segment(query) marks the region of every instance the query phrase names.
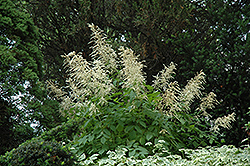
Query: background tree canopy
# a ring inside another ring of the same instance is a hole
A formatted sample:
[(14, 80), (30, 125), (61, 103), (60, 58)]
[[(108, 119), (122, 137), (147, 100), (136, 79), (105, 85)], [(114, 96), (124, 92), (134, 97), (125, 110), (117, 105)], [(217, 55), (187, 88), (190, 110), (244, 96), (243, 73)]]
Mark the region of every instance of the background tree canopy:
[[(239, 1), (229, 0), (225, 1), (201, 0), (196, 1), (182, 0), (173, 1), (168, 0), (71, 0), (28, 0), (24, 1), (18, 1), (14, 4), (8, 0), (1, 3), (1, 29), (1, 75), (0, 79), (1, 99), (3, 108), (12, 108), (11, 96), (18, 94), (18, 91), (25, 92), (29, 91), (29, 94), (36, 96), (33, 100), (32, 109), (36, 120), (40, 122), (46, 129), (54, 127), (48, 123), (52, 120), (57, 124), (64, 120), (58, 119), (57, 105), (56, 101), (47, 100), (45, 93), (39, 96), (37, 91), (42, 89), (37, 87), (38, 82), (40, 87), (44, 87), (44, 82), (49, 79), (57, 80), (60, 85), (65, 86), (66, 74), (62, 65), (63, 61), (60, 55), (74, 51), (83, 53), (83, 57), (89, 60), (90, 49), (89, 40), (90, 32), (86, 23), (93, 23), (103, 29), (110, 37), (114, 44), (122, 44), (132, 48), (145, 61), (148, 84), (150, 84), (153, 77), (163, 68), (163, 64), (168, 64), (172, 61), (178, 64), (177, 79), (181, 85), (186, 84), (186, 80), (194, 76), (195, 72), (202, 70), (207, 74), (206, 92), (214, 91), (221, 104), (209, 113), (215, 117), (235, 112), (237, 117), (231, 130), (222, 132), (221, 139), (225, 139), (226, 144), (240, 145), (241, 140), (245, 138), (246, 134), (242, 128), (250, 117), (246, 114), (249, 110), (250, 92), (249, 80), (250, 72), (249, 68), (250, 60), (249, 49), (250, 3), (246, 0)], [(23, 86), (26, 80), (30, 82), (30, 89)], [(9, 118), (14, 116), (7, 110)], [(18, 22), (12, 25), (9, 20)], [(44, 99), (43, 106), (38, 105)], [(16, 50), (18, 54), (26, 56), (17, 56)], [(10, 122), (9, 129), (13, 127)]]
[[(0, 130), (1, 134), (0, 139), (0, 154), (3, 154), (6, 150), (10, 150), (26, 140), (32, 138), (35, 134), (34, 128), (31, 127), (31, 123), (38, 123), (38, 128), (40, 127), (44, 128), (48, 122), (44, 123), (51, 115), (57, 113), (52, 111), (54, 101), (46, 100), (45, 90), (44, 85), (41, 81), (44, 72), (43, 63), (43, 57), (38, 46), (38, 30), (29, 14), (17, 2), (8, 0), (0, 1), (0, 59), (0, 117)], [(49, 109), (46, 108), (48, 102), (50, 102)], [(42, 122), (39, 118), (44, 117)], [(49, 112), (45, 116), (45, 112)], [(39, 108), (39, 111), (34, 110)]]
[[(1, 155), (5, 150), (9, 150), (23, 141), (33, 136), (32, 131), (33, 130), (27, 122), (30, 118), (26, 118), (25, 114), (30, 112), (25, 112), (23, 107), (25, 107), (30, 100), (30, 97), (39, 91), (39, 81), (38, 83), (39, 76), (42, 76), (42, 57), (37, 45), (38, 34), (33, 22), (29, 14), (17, 9), (17, 8), (13, 2), (8, 0), (9, 1), (0, 1), (1, 5), (0, 8), (1, 12), (0, 23), (0, 43), (1, 41), (0, 50), (0, 83), (1, 117), (0, 121), (1, 125)], [(13, 97), (25, 93), (26, 95), (21, 98), (17, 99)]]

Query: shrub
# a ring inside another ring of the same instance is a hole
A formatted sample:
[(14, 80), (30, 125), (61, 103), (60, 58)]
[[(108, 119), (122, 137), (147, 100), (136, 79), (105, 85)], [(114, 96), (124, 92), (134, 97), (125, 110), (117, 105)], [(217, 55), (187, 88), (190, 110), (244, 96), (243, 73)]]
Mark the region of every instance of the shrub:
[[(88, 156), (97, 153), (105, 155), (108, 150), (113, 150), (118, 146), (124, 145), (130, 147), (128, 152), (129, 156), (139, 156), (143, 158), (148, 155), (152, 155), (154, 153), (152, 148), (145, 149), (144, 147), (146, 142), (150, 141), (156, 143), (160, 140), (166, 140), (165, 148), (170, 152), (180, 154), (178, 150), (180, 148), (196, 148), (199, 146), (204, 146), (209, 145), (210, 140), (216, 141), (215, 136), (211, 135), (211, 131), (206, 131), (202, 125), (196, 124), (196, 119), (188, 115), (182, 115), (181, 121), (169, 117), (158, 111), (153, 111), (154, 105), (146, 100), (141, 99), (136, 99), (135, 94), (132, 90), (127, 96), (122, 99), (132, 101), (125, 105), (111, 102), (101, 108), (102, 111), (97, 113), (96, 115), (87, 117), (83, 124), (83, 128), (80, 135), (75, 135), (72, 145), (75, 153), (79, 156), (84, 153)], [(135, 108), (131, 107), (133, 101)], [(131, 149), (132, 147), (136, 147), (136, 149)], [(193, 118), (192, 122), (189, 118)]]
[(1, 156), (0, 163), (1, 161), (1, 165), (12, 166), (26, 165), (33, 166), (39, 165), (40, 166), (45, 166), (60, 165), (71, 166), (75, 164), (75, 156), (70, 153), (68, 148), (56, 142), (52, 141), (45, 141), (41, 139), (34, 139), (27, 141), (22, 144), (17, 148), (12, 150), (13, 151), (8, 152), (3, 156)]
[(80, 128), (82, 124), (85, 119), (83, 118), (74, 118), (76, 119), (71, 119), (66, 122), (65, 122), (58, 126), (42, 133), (38, 138), (40, 138), (46, 141), (49, 141), (54, 140), (58, 142), (63, 142), (68, 143), (68, 142), (73, 140), (73, 136), (78, 133), (80, 132)]
[[(69, 86), (60, 88), (52, 82), (48, 82), (49, 87), (55, 98), (62, 101), (60, 105), (62, 115), (68, 118), (72, 119), (80, 117), (86, 118), (81, 127), (81, 133), (76, 134), (72, 143), (74, 149), (73, 152), (80, 156), (83, 152), (89, 156), (95, 153), (104, 154), (109, 150), (114, 150), (114, 148), (120, 145), (131, 146), (136, 146), (141, 158), (153, 153), (152, 149), (147, 150), (143, 147), (146, 141), (156, 142), (160, 139), (166, 141), (165, 148), (173, 153), (178, 153), (178, 149), (183, 148), (196, 148), (199, 146), (205, 146), (216, 141), (216, 132), (218, 132), (220, 126), (230, 128), (230, 123), (234, 118), (234, 113), (224, 117), (213, 120), (207, 111), (213, 109), (218, 102), (214, 93), (204, 94), (202, 92), (205, 81), (205, 74), (201, 71), (195, 77), (188, 81), (186, 86), (180, 87), (177, 81), (172, 81), (175, 74), (176, 65), (173, 63), (166, 67), (156, 76), (152, 86), (147, 85), (143, 70), (144, 64), (138, 61), (138, 58), (130, 48), (119, 47), (119, 53), (113, 50), (110, 44), (106, 41), (106, 37), (96, 25), (89, 25), (93, 33), (92, 39), (93, 49), (92, 55), (93, 61), (88, 61), (82, 57), (81, 53), (72, 52), (67, 55), (62, 55), (65, 59), (64, 64), (69, 76), (67, 80)], [(196, 100), (200, 100), (195, 113), (191, 114), (190, 109), (191, 104)], [(128, 152), (131, 156), (137, 152), (133, 150)], [(211, 128), (210, 123), (213, 125)]]

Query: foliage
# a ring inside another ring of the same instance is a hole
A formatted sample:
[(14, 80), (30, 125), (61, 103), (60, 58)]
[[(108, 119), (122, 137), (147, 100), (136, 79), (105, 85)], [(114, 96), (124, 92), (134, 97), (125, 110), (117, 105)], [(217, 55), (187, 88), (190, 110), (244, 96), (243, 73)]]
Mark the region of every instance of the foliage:
[(52, 141), (45, 141), (41, 139), (35, 139), (37, 138), (27, 141), (22, 144), (17, 148), (12, 150), (13, 151), (8, 152), (3, 156), (1, 156), (0, 163), (1, 161), (1, 165), (9, 165), (7, 166), (15, 165), (19, 166), (20, 165), (31, 165), (29, 166), (36, 165), (46, 166), (57, 165), (67, 165), (69, 166), (74, 165), (75, 158), (69, 151), (68, 147), (62, 145), (56, 142)]
[[(246, 123), (244, 127), (241, 128), (244, 129), (247, 135), (247, 138), (243, 140), (242, 141), (241, 143), (245, 142), (244, 143), (245, 145), (246, 141), (249, 146), (250, 144), (250, 121), (247, 122), (249, 123)], [(249, 112), (246, 114), (250, 114), (250, 111)], [(250, 107), (248, 108), (250, 109)]]
[[(129, 149), (129, 156), (134, 156), (138, 155), (142, 158), (148, 155), (152, 155), (154, 153), (151, 148), (145, 149), (144, 145), (146, 142), (151, 141), (155, 143), (159, 140), (162, 139), (166, 141), (165, 148), (172, 153), (178, 153), (178, 148), (196, 148), (199, 146), (205, 146), (210, 144), (216, 142), (216, 137), (212, 135), (210, 131), (206, 131), (204, 126), (197, 124), (197, 119), (187, 115), (182, 115), (181, 122), (177, 120), (174, 120), (157, 111), (152, 111), (152, 107), (154, 107), (151, 102), (137, 100), (133, 100), (138, 107), (136, 105), (132, 110), (131, 105), (133, 103), (127, 103), (127, 106), (110, 103), (106, 106), (101, 108), (102, 111), (94, 117), (88, 117), (82, 125), (83, 125), (80, 135), (75, 135), (72, 145), (74, 149), (73, 152), (80, 156), (83, 152), (88, 156), (95, 153), (98, 153), (103, 156), (108, 150), (112, 150), (121, 145), (126, 145)], [(193, 118), (193, 121), (192, 121), (188, 118)]]
[(88, 59), (87, 55), (91, 53), (88, 47), (83, 47), (88, 45), (90, 32), (87, 26), (87, 22), (93, 22), (93, 14), (91, 14), (92, 5), (94, 4), (96, 9), (99, 5), (99, 3), (92, 2), (88, 0), (47, 0), (25, 0), (22, 4), (25, 9), (30, 13), (33, 19), (35, 24), (39, 29), (39, 43), (41, 47), (41, 50), (44, 56), (45, 66), (46, 71), (45, 76), (46, 80), (50, 79), (57, 80), (63, 87), (65, 84), (65, 80), (66, 76), (65, 71), (62, 66), (63, 62), (63, 59), (60, 55), (70, 52), (74, 50), (78, 52), (82, 51), (84, 55), (83, 56)]
[(25, 141), (40, 133), (42, 130), (52, 128), (66, 120), (55, 110), (58, 109), (58, 101), (53, 101), (47, 98), (46, 91), (43, 79), (44, 69), (43, 57), (39, 49), (38, 40), (38, 30), (31, 17), (23, 7), (21, 6), (20, 1), (0, 0), (0, 11), (1, 9), (0, 18), (0, 103), (1, 108), (0, 117), (0, 132), (2, 133), (0, 137), (0, 154), (4, 154), (5, 151), (10, 150)]
[(76, 118), (77, 119), (73, 119), (66, 121), (68, 122), (63, 122), (62, 124), (55, 127), (47, 131), (45, 131), (39, 136), (37, 137), (46, 141), (56, 140), (54, 141), (68, 143), (73, 140), (73, 135), (79, 134), (81, 130), (81, 126), (84, 120), (84, 118), (80, 119)]
[[(250, 6), (249, 1), (238, 1), (236, 2), (231, 0), (227, 1), (220, 0), (215, 2), (209, 0), (205, 1), (196, 1), (192, 3), (197, 12), (193, 15), (199, 21), (192, 26), (183, 33), (179, 33), (175, 40), (171, 40), (178, 45), (177, 52), (182, 57), (182, 62), (180, 63), (177, 78), (180, 82), (180, 84), (185, 84), (185, 80), (194, 74), (196, 70), (205, 69), (203, 70), (207, 75), (207, 79), (206, 90), (215, 92), (220, 100), (220, 105), (209, 113), (213, 116), (219, 116), (233, 112), (236, 114), (236, 120), (233, 124), (232, 130), (223, 131), (220, 138), (225, 140), (227, 144), (232, 144), (239, 146), (241, 141), (247, 136), (242, 128), (247, 121), (248, 118), (247, 113), (249, 105), (249, 78), (250, 74), (249, 69), (249, 28), (250, 17), (249, 8)], [(206, 31), (203, 32), (199, 30), (199, 26), (205, 27)], [(198, 39), (196, 34), (202, 35)], [(200, 20), (201, 13), (204, 19)]]
[(152, 143), (148, 142), (147, 145), (152, 146), (157, 150), (160, 149), (160, 152), (153, 155), (150, 155), (142, 159), (134, 156), (130, 157), (125, 154), (129, 150), (123, 147), (119, 147), (114, 151), (107, 151), (108, 158), (99, 158), (97, 153), (86, 159), (84, 155), (80, 158), (79, 158), (81, 166), (82, 165), (129, 165), (176, 165), (190, 166), (197, 165), (236, 165), (241, 166), (249, 164), (250, 154), (250, 150), (249, 146), (244, 147), (240, 148), (236, 148), (232, 145), (228, 146), (225, 145), (221, 147), (212, 147), (200, 148), (195, 150), (189, 149), (181, 149), (180, 151), (184, 152), (186, 156), (186, 159), (179, 155), (168, 155), (166, 156), (162, 155), (169, 152), (162, 149), (163, 142), (159, 142), (153, 145)]
[[(137, 146), (142, 151), (144, 144), (148, 141), (156, 142), (160, 139), (166, 140), (166, 149), (176, 154), (180, 148), (195, 148), (199, 146), (205, 146), (216, 141), (215, 133), (212, 130), (218, 131), (219, 126), (229, 128), (231, 121), (235, 119), (233, 114), (223, 118), (219, 118), (213, 123), (209, 118), (210, 115), (205, 111), (208, 109), (213, 109), (217, 101), (213, 92), (203, 96), (201, 92), (203, 88), (202, 84), (205, 82), (205, 75), (202, 71), (189, 81), (185, 87), (181, 88), (176, 81), (171, 82), (174, 72), (176, 66), (172, 63), (163, 69), (157, 76), (152, 86), (145, 84), (145, 78), (142, 71), (143, 65), (134, 54), (131, 49), (120, 47), (118, 54), (113, 50), (111, 45), (106, 41), (106, 35), (97, 26), (90, 24), (89, 26), (93, 32), (92, 37), (92, 47), (93, 51), (91, 55), (94, 60), (89, 62), (82, 58), (80, 53), (71, 52), (67, 55), (62, 55), (65, 59), (65, 67), (69, 75), (67, 82), (68, 82), (67, 91), (64, 91), (51, 81), (48, 82), (50, 90), (55, 99), (61, 100), (61, 111), (63, 116), (74, 119), (79, 117), (85, 119), (81, 126), (80, 134), (76, 134), (72, 143), (75, 152), (78, 156), (85, 152), (88, 155), (95, 153), (105, 154), (105, 152), (120, 145)], [(200, 99), (201, 103), (197, 109), (197, 115), (189, 114), (190, 106), (194, 99)], [(146, 154), (152, 154), (152, 151), (145, 150), (142, 154), (141, 158)], [(215, 126), (209, 131), (210, 121)], [(201, 119), (203, 114), (208, 120)], [(128, 152), (132, 155), (136, 152)], [(140, 143), (137, 145), (133, 144), (136, 142)]]
[[(109, 39), (115, 44), (122, 44), (131, 48), (138, 54), (140, 54), (140, 59), (144, 59), (148, 67), (143, 69), (147, 75), (147, 81), (150, 85), (154, 76), (164, 67), (163, 64), (169, 64), (172, 60), (179, 65), (176, 80), (178, 80), (180, 85), (186, 85), (186, 80), (194, 76), (195, 72), (203, 69), (207, 76), (206, 92), (215, 91), (221, 100), (220, 106), (209, 114), (215, 117), (235, 112), (237, 117), (232, 130), (223, 132), (221, 139), (225, 139), (227, 143), (232, 143), (236, 145), (247, 136), (241, 128), (246, 122), (246, 113), (249, 106), (249, 99), (244, 97), (249, 93), (248, 83), (249, 77), (249, 70), (247, 64), (249, 64), (249, 39), (248, 35), (249, 23), (249, 2), (246, 0), (236, 2), (232, 0), (225, 1), (201, 0), (192, 1), (186, 0), (180, 0), (176, 1), (168, 0), (138, 0), (134, 1), (128, 0), (114, 0), (110, 1), (94, 0), (70, 0), (63, 1), (59, 0), (47, 1), (29, 0), (24, 5), (27, 10), (31, 13), (36, 25), (39, 27), (42, 50), (45, 56), (46, 66), (46, 78), (56, 80), (62, 86), (66, 85), (65, 81), (67, 77), (66, 71), (62, 66), (63, 59), (59, 55), (73, 51), (82, 52), (85, 59), (89, 60), (91, 51), (88, 46), (90, 32), (87, 27), (87, 23), (94, 23), (101, 26), (109, 35)], [(195, 105), (190, 108), (196, 108)]]
[[(1, 134), (0, 142), (1, 146), (0, 149), (0, 154), (4, 154), (5, 150), (10, 150), (27, 139), (33, 138), (33, 130), (30, 126), (31, 119), (26, 115), (30, 113), (29, 111), (25, 112), (24, 108), (31, 102), (31, 96), (35, 95), (39, 97), (42, 96), (39, 79), (42, 75), (42, 57), (36, 42), (37, 38), (37, 30), (30, 16), (23, 9), (18, 9), (14, 2), (9, 0), (1, 0), (0, 3), (0, 55), (0, 101), (1, 109), (0, 116)], [(7, 139), (9, 143), (5, 143)], [(22, 94), (26, 93), (26, 95)]]
[(136, 1), (127, 0), (123, 1), (117, 0), (111, 1), (91, 0), (74, 0), (72, 1), (68, 0), (64, 1), (58, 0), (53, 1), (27, 0), (24, 5), (27, 10), (31, 13), (35, 23), (40, 28), (40, 36), (42, 48), (47, 66), (47, 73), (45, 77), (59, 81), (61, 85), (65, 86), (65, 71), (62, 67), (62, 59), (59, 55), (74, 51), (83, 53), (84, 58), (89, 60), (91, 51), (88, 46), (90, 32), (87, 27), (87, 23), (93, 23), (106, 30), (112, 40), (120, 43), (120, 37), (126, 38), (124, 39), (131, 42), (122, 43), (131, 48), (140, 54), (150, 68), (145, 70), (147, 71), (147, 80), (153, 80), (152, 75), (156, 74), (160, 71), (163, 64), (168, 64), (172, 61), (177, 58), (175, 53), (175, 47), (171, 42), (167, 43), (168, 39), (176, 35), (177, 32), (181, 31), (186, 27), (192, 25), (190, 22), (193, 8), (187, 1), (173, 1), (169, 0), (145, 1), (140, 0)]

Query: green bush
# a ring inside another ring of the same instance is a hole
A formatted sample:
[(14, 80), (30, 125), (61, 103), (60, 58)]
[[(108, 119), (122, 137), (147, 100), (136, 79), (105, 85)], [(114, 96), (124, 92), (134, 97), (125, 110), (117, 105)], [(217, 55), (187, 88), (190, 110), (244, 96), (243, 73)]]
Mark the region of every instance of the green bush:
[(36, 166), (36, 165), (43, 166), (52, 166), (61, 165), (70, 166), (75, 165), (75, 157), (70, 153), (68, 148), (67, 147), (62, 145), (57, 142), (51, 141), (45, 141), (41, 139), (34, 139), (27, 141), (19, 146), (18, 148), (11, 150), (13, 151), (8, 152), (3, 156), (1, 156), (0, 160), (0, 164), (4, 166), (17, 166), (21, 165)]
[[(116, 147), (124, 145), (128, 150), (128, 156), (139, 156), (143, 158), (154, 153), (152, 148), (145, 149), (145, 143), (150, 141), (151, 142), (156, 143), (160, 140), (165, 140), (164, 148), (173, 154), (181, 154), (177, 149), (184, 148), (196, 148), (199, 146), (206, 146), (216, 141), (215, 137), (201, 125), (198, 122), (195, 118), (186, 114), (181, 115), (181, 119), (179, 120), (168, 116), (158, 111), (154, 111), (154, 103), (143, 99), (138, 99), (132, 90), (119, 99), (130, 102), (126, 103), (114, 103), (110, 102), (107, 105), (100, 108), (102, 111), (93, 116), (87, 117), (82, 126), (81, 135), (75, 135), (74, 140), (72, 143), (73, 148), (73, 152), (79, 156), (84, 153), (88, 156), (97, 153), (101, 155), (105, 155), (107, 151), (116, 149)], [(152, 101), (152, 95), (147, 98)], [(154, 96), (158, 96), (156, 92)]]
[(74, 135), (80, 132), (80, 129), (81, 125), (85, 119), (83, 118), (74, 118), (76, 119), (71, 119), (66, 122), (65, 122), (58, 126), (42, 133), (38, 138), (40, 138), (46, 141), (49, 141), (54, 140), (58, 142), (63, 142), (67, 143), (72, 140), (73, 140), (73, 135)]

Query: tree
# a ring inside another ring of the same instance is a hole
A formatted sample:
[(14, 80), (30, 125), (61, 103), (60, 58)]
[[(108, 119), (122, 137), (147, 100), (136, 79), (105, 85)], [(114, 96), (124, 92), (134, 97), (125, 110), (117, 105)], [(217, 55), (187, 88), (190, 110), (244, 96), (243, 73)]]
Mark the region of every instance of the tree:
[[(177, 58), (174, 52), (174, 48), (171, 42), (167, 43), (168, 39), (176, 35), (177, 32), (181, 31), (190, 24), (189, 21), (192, 9), (187, 2), (182, 0), (177, 2), (173, 2), (169, 0), (145, 1), (132, 1), (128, 0), (122, 1), (117, 0), (113, 1), (108, 0), (104, 1), (97, 0), (93, 1), (85, 0), (71, 0), (63, 1), (59, 0), (53, 1), (45, 1), (29, 0), (26, 5), (33, 18), (35, 23), (40, 28), (40, 36), (43, 54), (45, 55), (45, 60), (47, 64), (47, 71), (46, 78), (52, 78), (58, 80), (61, 84), (65, 84), (64, 81), (66, 76), (62, 66), (62, 59), (60, 55), (74, 51), (83, 53), (84, 58), (90, 60), (89, 53), (91, 52), (88, 45), (90, 32), (87, 27), (87, 23), (92, 23), (98, 25), (108, 33), (113, 41), (120, 42), (120, 38), (123, 36), (130, 42), (123, 43), (132, 48), (142, 56), (140, 57), (146, 60), (146, 65), (150, 68), (147, 70), (149, 83), (152, 79), (152, 76), (162, 69), (163, 65), (169, 63)], [(60, 80), (55, 78), (61, 78)]]
[[(225, 139), (227, 144), (233, 144), (239, 146), (241, 142), (246, 136), (243, 129), (244, 125), (248, 121), (248, 117), (247, 113), (250, 105), (249, 102), (249, 95), (250, 90), (249, 85), (249, 78), (250, 74), (249, 69), (249, 50), (250, 41), (248, 35), (249, 31), (250, 15), (249, 11), (250, 3), (247, 1), (230, 1), (197, 1), (194, 3), (196, 11), (202, 11), (204, 18), (203, 20), (207, 22), (207, 32), (200, 38), (193, 38), (195, 31), (199, 33), (198, 24), (195, 24), (195, 27), (179, 35), (179, 48), (178, 53), (183, 57), (179, 72), (182, 79), (186, 78), (194, 73), (194, 71), (203, 68), (208, 77), (207, 89), (216, 92), (220, 101), (219, 107), (211, 112), (214, 117), (225, 113), (236, 112), (236, 121), (233, 125), (233, 130), (224, 132), (221, 136), (221, 139)], [(199, 19), (200, 15), (193, 15)], [(189, 70), (193, 72), (185, 72)]]
[(84, 57), (88, 58), (87, 56), (90, 52), (88, 46), (89, 41), (88, 36), (91, 34), (87, 28), (86, 23), (90, 21), (92, 16), (91, 14), (90, 5), (95, 3), (90, 1), (66, 0), (28, 0), (22, 5), (27, 9), (31, 15), (33, 19), (35, 24), (39, 29), (39, 43), (41, 47), (41, 50), (44, 56), (45, 66), (46, 74), (45, 72), (44, 80), (53, 79), (59, 81), (60, 85), (65, 85), (65, 80), (66, 78), (65, 71), (62, 66), (63, 60), (61, 56), (74, 50), (78, 52), (81, 51)]
[(31, 123), (39, 123), (39, 119), (35, 116), (39, 115), (43, 116), (47, 115), (42, 110), (46, 104), (46, 95), (43, 83), (40, 81), (43, 76), (43, 58), (38, 46), (37, 39), (38, 41), (38, 33), (37, 28), (34, 24), (29, 14), (15, 1), (5, 0), (1, 0), (0, 3), (0, 60), (0, 102), (1, 110), (0, 117), (1, 131), (0, 154), (2, 154), (6, 151), (18, 146), (22, 142), (33, 137), (35, 133), (34, 131), (34, 127), (31, 127)]

